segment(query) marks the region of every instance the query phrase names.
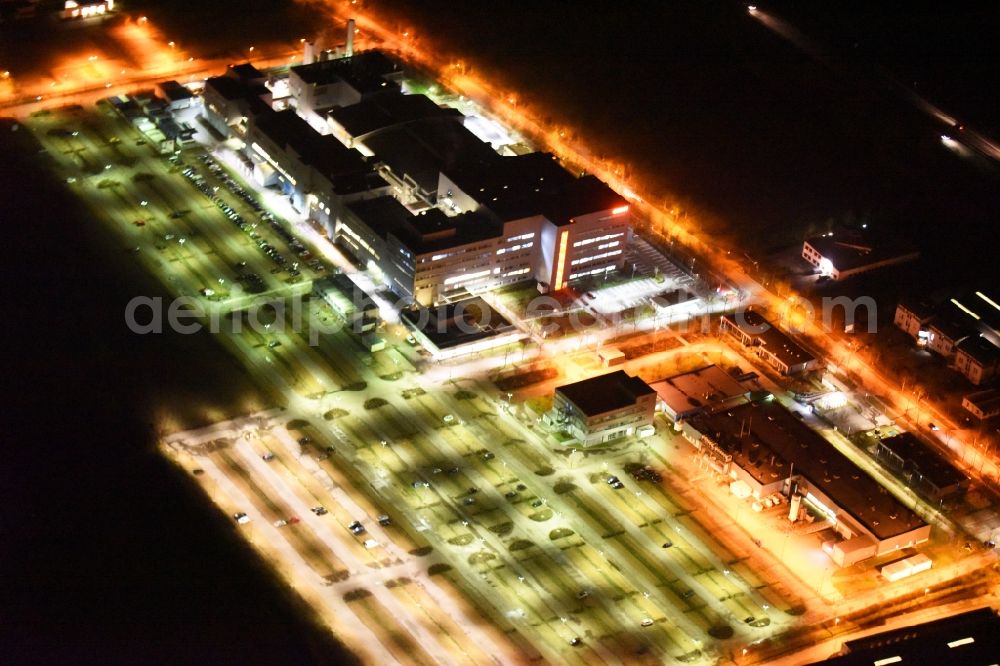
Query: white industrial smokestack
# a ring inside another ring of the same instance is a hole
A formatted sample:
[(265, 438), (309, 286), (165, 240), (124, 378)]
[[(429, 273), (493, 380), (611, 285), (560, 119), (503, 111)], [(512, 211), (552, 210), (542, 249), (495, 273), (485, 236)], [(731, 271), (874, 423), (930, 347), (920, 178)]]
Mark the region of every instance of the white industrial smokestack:
[(316, 60), (316, 44), (314, 40), (308, 40), (304, 42), (303, 64), (308, 65), (314, 63)]
[(788, 520), (791, 522), (797, 522), (801, 504), (801, 497), (798, 493), (792, 494), (789, 510)]
[(353, 18), (348, 20), (347, 25), (347, 32), (345, 50), (345, 55), (349, 57), (353, 56), (353, 46), (355, 30), (355, 21)]

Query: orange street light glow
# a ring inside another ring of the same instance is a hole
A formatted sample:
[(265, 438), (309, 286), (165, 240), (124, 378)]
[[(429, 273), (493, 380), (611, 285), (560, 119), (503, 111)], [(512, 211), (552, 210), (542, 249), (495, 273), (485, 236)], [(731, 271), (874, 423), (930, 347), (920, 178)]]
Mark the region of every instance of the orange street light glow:
[[(456, 65), (457, 58), (436, 44), (421, 44), (413, 39), (401, 38), (397, 28), (387, 27), (401, 23), (384, 14), (378, 16), (369, 8), (362, 13), (350, 8), (351, 15), (372, 41), (408, 60), (428, 69), (443, 85), (488, 109), (496, 118), (539, 142), (572, 169), (593, 174), (630, 199), (648, 228), (675, 243), (712, 259), (714, 269), (745, 289), (758, 303), (779, 312), (791, 286), (764, 279), (762, 283), (750, 277), (746, 267), (715, 238), (709, 239), (701, 230), (703, 226), (687, 206), (683, 206), (671, 195), (662, 195), (662, 186), (654, 188), (640, 182), (635, 175), (624, 176), (619, 164), (596, 156), (596, 152), (578, 139), (579, 133), (571, 133), (572, 141), (561, 135), (565, 128), (553, 128), (550, 119), (558, 114), (549, 109), (538, 108), (537, 103), (497, 104), (496, 100), (506, 101), (508, 94), (502, 87)], [(868, 361), (855, 356), (852, 370), (867, 386), (888, 398), (888, 404), (898, 408), (905, 400), (903, 393)], [(803, 322), (802, 332), (818, 349), (836, 359), (849, 352), (841, 335), (826, 329), (810, 319), (799, 316), (794, 323)], [(931, 418), (948, 426), (952, 420), (929, 405), (921, 405), (919, 419)], [(989, 475), (1000, 474), (1000, 467), (990, 455)], [(328, 5), (335, 15), (342, 4), (329, 0)], [(959, 450), (964, 451), (966, 446), (959, 441)]]

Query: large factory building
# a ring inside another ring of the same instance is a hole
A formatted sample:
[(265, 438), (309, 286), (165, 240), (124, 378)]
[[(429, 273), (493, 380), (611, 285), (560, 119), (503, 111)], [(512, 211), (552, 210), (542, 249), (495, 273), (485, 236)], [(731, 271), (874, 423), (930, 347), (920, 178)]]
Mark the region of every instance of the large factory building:
[(931, 527), (821, 436), (771, 398), (696, 415), (681, 425), (683, 433), (695, 446), (706, 462), (718, 472), (726, 475), (736, 484), (744, 484), (744, 491), (760, 499), (779, 491), (791, 500), (790, 519), (797, 519), (803, 502), (829, 522), (839, 538), (823, 546), (838, 565), (844, 566), (928, 541)]
[[(574, 279), (603, 275), (622, 266), (631, 235), (628, 202), (595, 177), (571, 175), (550, 153), (504, 156), (467, 128), (460, 112), (439, 107), (427, 97), (401, 93), (399, 67), (380, 52), (366, 52), (334, 60), (322, 60), (291, 69), (288, 80), (292, 110), (274, 111), (274, 81), (244, 64), (206, 82), (204, 114), (211, 127), (238, 145), (246, 168), (260, 184), (279, 189), (296, 209), (311, 219), (362, 266), (380, 273), (389, 287), (407, 302), (429, 307), (513, 283), (535, 279), (543, 291), (564, 289)], [(316, 118), (322, 116), (325, 135), (316, 131)]]

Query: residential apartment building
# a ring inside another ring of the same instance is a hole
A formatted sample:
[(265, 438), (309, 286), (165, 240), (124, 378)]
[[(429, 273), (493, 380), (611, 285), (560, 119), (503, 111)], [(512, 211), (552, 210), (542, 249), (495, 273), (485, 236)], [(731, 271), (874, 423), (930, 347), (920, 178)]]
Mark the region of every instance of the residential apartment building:
[(949, 360), (953, 357), (960, 342), (974, 333), (969, 324), (956, 317), (952, 313), (936, 316), (929, 324), (927, 331), (927, 348)]
[(981, 391), (964, 396), (962, 406), (968, 411), (980, 420), (986, 420), (1000, 415), (1000, 389), (988, 389), (990, 390)]
[(979, 386), (991, 380), (997, 373), (1000, 366), (1000, 349), (985, 338), (977, 335), (968, 337), (957, 344), (954, 360), (954, 367), (974, 385)]
[(894, 317), (894, 324), (909, 335), (920, 344), (927, 344), (927, 326), (935, 315), (935, 308), (933, 304), (925, 300), (910, 298), (904, 298), (898, 302)]
[(967, 338), (979, 334), (995, 345), (1000, 346), (1000, 304), (997, 300), (1000, 296), (981, 290), (973, 290), (948, 299), (936, 305), (923, 298), (904, 298), (898, 303), (893, 323), (917, 340), (918, 345), (924, 346), (947, 359), (951, 359), (960, 343)]

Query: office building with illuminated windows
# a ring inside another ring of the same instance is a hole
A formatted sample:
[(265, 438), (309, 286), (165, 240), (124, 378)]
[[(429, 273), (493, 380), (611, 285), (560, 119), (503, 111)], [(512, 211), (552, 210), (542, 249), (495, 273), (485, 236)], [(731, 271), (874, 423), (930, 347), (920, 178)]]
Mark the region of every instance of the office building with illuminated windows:
[(628, 375), (623, 369), (555, 388), (552, 411), (547, 418), (586, 446), (609, 442), (641, 433), (645, 429), (652, 429), (657, 396), (656, 391), (640, 378)]
[(487, 163), (466, 164), (441, 173), (437, 190), (440, 205), (415, 212), (390, 195), (349, 204), (336, 223), (333, 238), (363, 266), (379, 268), (390, 287), (406, 301), (428, 306), (483, 291), (534, 279), (544, 291), (563, 289), (574, 279), (608, 273), (621, 266), (630, 236), (628, 203), (593, 176), (575, 177), (562, 169), (550, 154), (534, 153), (516, 157), (497, 157)]
[[(573, 280), (603, 276), (623, 266), (631, 234), (628, 202), (595, 176), (570, 174), (550, 153), (503, 155), (467, 127), (465, 117), (455, 109), (442, 108), (425, 96), (404, 94), (399, 87), (400, 68), (378, 51), (292, 68), (287, 81), (294, 107), (276, 111), (263, 75), (249, 65), (230, 67), (225, 76), (207, 80), (203, 115), (221, 136), (239, 144), (243, 171), (261, 185), (280, 191), (293, 207), (325, 231), (363, 267), (379, 271), (386, 284), (405, 301), (427, 307), (510, 284), (535, 280), (541, 292), (564, 290)], [(320, 110), (325, 114), (321, 133), (314, 122)]]
[(500, 157), (487, 161), (459, 163), (454, 169), (442, 170), (437, 187), (438, 204), (447, 209), (465, 211), (489, 210), (499, 217), (510, 232), (506, 236), (522, 240), (521, 247), (498, 248), (498, 254), (523, 251), (526, 240), (533, 251), (531, 274), (525, 276), (537, 280), (543, 291), (564, 289), (574, 279), (606, 274), (623, 265), (625, 252), (631, 237), (628, 203), (595, 176), (575, 177), (561, 166), (552, 154), (538, 152), (518, 156)]

